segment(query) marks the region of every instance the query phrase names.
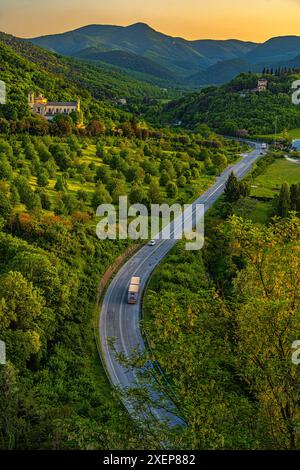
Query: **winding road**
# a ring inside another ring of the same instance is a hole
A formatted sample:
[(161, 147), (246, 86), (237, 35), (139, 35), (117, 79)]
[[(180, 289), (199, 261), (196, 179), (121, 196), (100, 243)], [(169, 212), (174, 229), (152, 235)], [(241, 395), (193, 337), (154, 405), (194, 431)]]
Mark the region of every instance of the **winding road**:
[[(102, 304), (99, 321), (99, 330), (102, 358), (108, 375), (113, 386), (123, 390), (137, 386), (139, 382), (138, 370), (129, 370), (119, 363), (116, 357), (116, 353), (123, 353), (126, 358), (130, 357), (133, 351), (143, 352), (146, 348), (140, 329), (140, 318), (142, 294), (153, 271), (161, 262), (177, 242), (176, 239), (163, 240), (159, 237), (155, 246), (144, 246), (119, 270), (106, 291)], [(193, 225), (195, 221), (195, 209), (197, 204), (203, 204), (205, 212), (211, 207), (223, 192), (229, 174), (233, 171), (239, 179), (243, 178), (251, 169), (254, 162), (264, 153), (260, 144), (253, 142), (247, 142), (254, 148), (251, 152), (243, 155), (239, 162), (227, 168), (211, 187), (193, 203)], [(159, 421), (166, 421), (171, 426), (183, 425), (183, 421), (177, 415), (175, 408), (173, 413), (171, 404), (169, 412), (163, 407), (153, 406), (151, 410), (152, 415)], [(127, 298), (129, 283), (132, 276), (139, 276), (141, 280), (141, 288), (138, 303), (134, 305), (128, 305)], [(127, 397), (123, 399), (124, 405), (130, 414), (135, 415), (134, 403)], [(170, 225), (171, 234), (174, 234), (176, 219)], [(114, 347), (111, 343), (110, 338), (114, 338)]]

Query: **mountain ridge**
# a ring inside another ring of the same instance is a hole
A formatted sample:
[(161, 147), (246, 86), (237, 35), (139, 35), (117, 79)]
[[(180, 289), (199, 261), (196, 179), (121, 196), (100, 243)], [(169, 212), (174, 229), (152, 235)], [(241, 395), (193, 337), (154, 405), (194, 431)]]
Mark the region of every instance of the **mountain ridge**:
[(246, 42), (233, 39), (227, 40), (213, 40), (209, 39), (190, 41), (180, 37), (174, 37), (158, 32), (145, 23), (137, 23), (127, 26), (101, 25), (88, 25), (63, 33), (41, 36), (27, 40), (50, 51), (69, 56), (76, 56), (84, 50), (93, 47), (103, 52), (113, 51), (117, 50), (132, 53), (155, 62), (157, 67), (161, 66), (177, 76), (179, 82), (187, 76), (207, 68), (220, 60), (239, 58), (256, 46), (256, 43)]
[[(38, 83), (43, 81), (42, 68), (45, 72), (45, 76), (49, 73), (59, 78), (63, 75), (76, 87), (80, 84), (81, 89), (88, 91), (95, 99), (110, 100), (116, 101), (120, 98), (124, 98), (130, 101), (140, 101), (146, 98), (165, 98), (166, 94), (158, 87), (148, 84), (144, 81), (133, 78), (104, 63), (89, 64), (72, 57), (65, 57), (51, 52), (32, 44), (32, 43), (5, 33), (0, 32), (0, 47), (3, 45), (7, 46), (24, 59), (34, 64), (37, 64), (41, 70), (41, 78), (39, 78)], [(64, 83), (61, 83), (61, 90), (63, 98)], [(40, 91), (33, 87), (36, 92)], [(1, 79), (5, 79), (4, 74)]]
[[(190, 40), (180, 37), (174, 37), (157, 31), (146, 23), (140, 22), (127, 26), (91, 24), (63, 33), (41, 36), (27, 40), (43, 48), (62, 55), (78, 57), (82, 60), (91, 60), (96, 61), (98, 52), (98, 59), (118, 67), (125, 68), (131, 73), (143, 73), (150, 82), (156, 79), (169, 81), (169, 85), (182, 85), (188, 87), (196, 87), (210, 84), (223, 83), (231, 79), (236, 75), (247, 70), (258, 70), (279, 64), (288, 63), (300, 55), (300, 36), (292, 35), (271, 38), (262, 43), (232, 39), (219, 40), (209, 39)], [(92, 49), (96, 52), (92, 58), (90, 53)], [(127, 52), (128, 64), (126, 64), (126, 56)]]

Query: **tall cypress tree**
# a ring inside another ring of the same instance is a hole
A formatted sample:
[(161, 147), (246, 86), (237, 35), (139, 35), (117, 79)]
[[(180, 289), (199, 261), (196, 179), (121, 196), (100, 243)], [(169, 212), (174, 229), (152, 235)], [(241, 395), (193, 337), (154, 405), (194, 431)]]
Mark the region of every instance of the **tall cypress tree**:
[(285, 183), (282, 184), (278, 200), (278, 208), (277, 212), (280, 217), (287, 217), (291, 206), (290, 189), (289, 184), (285, 182)]
[(238, 200), (240, 196), (240, 186), (239, 182), (237, 178), (233, 172), (231, 172), (225, 186), (225, 189), (224, 194), (226, 202), (230, 202), (230, 203), (234, 202)]
[(300, 188), (298, 184), (292, 184), (290, 188), (290, 209), (293, 211), (297, 211), (298, 209), (298, 205), (300, 198)]

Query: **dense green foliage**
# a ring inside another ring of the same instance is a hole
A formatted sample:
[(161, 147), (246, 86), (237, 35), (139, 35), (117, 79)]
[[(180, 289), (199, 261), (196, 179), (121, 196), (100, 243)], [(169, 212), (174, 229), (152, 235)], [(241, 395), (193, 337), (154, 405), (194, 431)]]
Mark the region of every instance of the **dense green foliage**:
[(180, 411), (190, 425), (182, 434), (182, 443), (189, 448), (206, 449), (277, 449), (300, 448), (299, 427), (300, 411), (298, 401), (299, 371), (292, 361), (291, 343), (299, 336), (299, 297), (297, 293), (300, 273), (299, 258), (299, 219), (294, 218), (269, 226), (259, 226), (235, 217), (227, 223), (213, 215), (206, 229), (205, 264), (200, 253), (188, 253), (178, 246), (155, 273), (146, 297), (144, 325), (152, 348), (152, 358), (159, 361), (166, 375)]
[(0, 271), (0, 337), (6, 342), (8, 362), (0, 371), (1, 404), (0, 409), (0, 445), (1, 449), (80, 448), (109, 448), (122, 445), (115, 433), (118, 426), (126, 426), (126, 416), (122, 413), (107, 386), (104, 377), (97, 364), (98, 358), (94, 342), (92, 319), (95, 304), (95, 291), (99, 277), (110, 264), (116, 253), (123, 247), (96, 242), (93, 230), (78, 223), (68, 223), (59, 217), (26, 215), (17, 216), (10, 234), (7, 230), (0, 233), (0, 250), (1, 254)]
[[(282, 110), (285, 127), (298, 125), (298, 110), (287, 106), (287, 91), (292, 76), (272, 77), (269, 91), (262, 95), (248, 94), (244, 99), (238, 95), (245, 87), (251, 88), (258, 77), (244, 74), (224, 89), (209, 89), (197, 96), (198, 115), (188, 115), (187, 125), (197, 125), (196, 132), (150, 127), (141, 117), (117, 108), (113, 102), (98, 99), (125, 96), (132, 100), (131, 109), (150, 93), (159, 98), (160, 90), (126, 79), (123, 85), (119, 74), (110, 76), (108, 69), (62, 58), (4, 34), (0, 37), (1, 77), (7, 83), (9, 103), (0, 107), (0, 337), (6, 343), (8, 363), (0, 368), (0, 449), (113, 449), (160, 448), (163, 440), (172, 448), (218, 449), (299, 448), (299, 373), (290, 360), (290, 346), (299, 330), (299, 219), (288, 213), (299, 210), (299, 186), (283, 184), (276, 206), (281, 219), (267, 226), (259, 226), (236, 217), (226, 220), (249, 196), (249, 183), (239, 183), (233, 174), (229, 176), (223, 201), (209, 219), (205, 249), (203, 253), (183, 251), (182, 246), (177, 247), (154, 275), (146, 298), (144, 327), (149, 336), (150, 356), (162, 366), (169, 384), (167, 391), (189, 426), (181, 429), (154, 428), (147, 421), (144, 427), (130, 421), (106, 381), (94, 340), (94, 315), (99, 279), (129, 243), (96, 240), (94, 211), (100, 203), (118, 203), (119, 196), (128, 194), (130, 203), (188, 202), (203, 192), (226, 167), (236, 161), (241, 147), (214, 134), (204, 122), (208, 122), (218, 130), (237, 132), (233, 119), (250, 132), (268, 131), (272, 121), (271, 107)], [(76, 118), (57, 117), (51, 124), (30, 114), (26, 96), (29, 91), (41, 92), (51, 100), (81, 98), (85, 128), (77, 128)], [(256, 166), (252, 176), (260, 175), (275, 159), (270, 156)], [(183, 101), (168, 107), (168, 116), (178, 120), (186, 114), (174, 116), (174, 105), (184, 110)], [(137, 402), (148, 405), (145, 390), (136, 390)], [(257, 106), (249, 117), (239, 101)], [(266, 127), (260, 126), (263, 113)]]
[[(227, 164), (235, 161), (241, 149), (236, 143), (224, 141), (205, 127), (198, 133), (150, 128), (146, 123), (108, 103), (101, 102), (71, 80), (60, 58), (23, 44), (18, 41), (12, 47), (0, 43), (2, 78), (7, 82), (8, 104), (1, 106), (0, 171), (0, 338), (6, 343), (8, 363), (0, 370), (0, 385), (2, 400), (0, 410), (0, 448), (5, 449), (63, 449), (160, 447), (160, 439), (130, 423), (107, 384), (104, 372), (100, 366), (94, 339), (93, 319), (99, 278), (128, 244), (124, 242), (100, 242), (95, 235), (95, 208), (103, 202), (118, 202), (119, 195), (128, 195), (131, 202), (187, 201), (204, 191)], [(27, 91), (41, 92), (50, 99), (72, 99), (78, 94), (81, 98), (86, 128), (79, 131), (74, 120), (58, 117), (50, 125), (43, 119), (31, 115), (27, 103)], [(55, 69), (62, 65), (61, 74)]]
[(131, 202), (155, 202), (190, 199), (196, 191), (201, 192), (209, 185), (213, 173), (217, 172), (220, 153), (233, 162), (240, 147), (231, 142), (226, 143), (211, 133), (209, 142), (206, 135), (193, 135), (160, 131), (144, 138), (102, 135), (101, 139), (82, 138), (72, 135), (65, 138), (47, 136), (11, 135), (0, 140), (0, 217), (2, 229), (0, 239), (0, 338), (6, 342), (8, 362), (6, 366), (1, 366), (0, 383), (3, 398), (0, 410), (0, 447), (17, 449), (66, 448), (128, 448), (159, 446), (159, 440), (144, 430), (137, 431), (120, 408), (108, 387), (99, 364), (93, 333), (93, 316), (99, 279), (118, 254), (125, 250), (126, 243), (98, 241), (95, 234), (94, 209), (102, 202), (118, 202), (118, 196), (128, 194)]
[(148, 333), (154, 357), (160, 364), (167, 376), (173, 390), (180, 412), (189, 424), (182, 437), (185, 447), (194, 449), (247, 448), (255, 447), (256, 436), (251, 427), (251, 422), (256, 412), (256, 406), (247, 398), (243, 385), (233, 371), (234, 365), (234, 354), (229, 340), (231, 320), (222, 301), (218, 296), (212, 283), (207, 278), (201, 252), (186, 252), (183, 246), (175, 249), (154, 275), (146, 297), (145, 308), (146, 318), (142, 324)]
[(275, 212), (277, 216), (284, 217), (288, 217), (290, 210), (300, 214), (300, 184), (292, 184), (291, 186), (286, 182), (282, 184), (280, 192), (278, 197), (276, 197), (274, 205), (275, 207)]
[[(275, 449), (300, 448), (299, 426), (300, 412), (298, 403), (299, 369), (292, 362), (292, 343), (300, 337), (298, 284), (300, 277), (299, 254), (299, 219), (288, 211), (300, 212), (299, 185), (283, 183), (279, 197), (275, 197), (267, 218), (258, 224), (251, 222), (254, 210), (263, 211), (262, 203), (240, 190), (240, 184), (232, 173), (227, 182), (225, 195), (207, 215), (205, 229), (205, 245), (202, 254), (186, 252), (182, 246), (177, 246), (153, 275), (145, 301), (145, 319), (143, 323), (151, 349), (152, 360), (159, 361), (168, 380), (168, 392), (174, 398), (180, 412), (191, 426), (181, 435), (181, 445), (202, 449)], [(271, 154), (266, 158), (260, 160), (244, 184), (247, 188), (266, 172), (278, 160)], [(277, 213), (282, 219), (270, 219)], [(244, 218), (231, 214), (241, 214)]]
[[(1, 279), (0, 335), (7, 345), (8, 365), (1, 368), (0, 384), (4, 398), (1, 410), (1, 448), (128, 448), (147, 445), (148, 437), (135, 433), (134, 425), (128, 426), (127, 418), (119, 408), (105, 384), (104, 375), (95, 364), (99, 361), (94, 344), (92, 322), (98, 279), (126, 245), (97, 241), (93, 226), (93, 208), (102, 202), (117, 201), (118, 194), (128, 194), (132, 202), (141, 201), (142, 196), (151, 200), (170, 195), (169, 183), (179, 180), (179, 173), (190, 182), (182, 189), (181, 198), (191, 197), (197, 183), (199, 192), (206, 187), (209, 177), (194, 173), (199, 154), (207, 150), (212, 158), (221, 151), (234, 159), (237, 148), (231, 145), (224, 147), (220, 139), (216, 148), (209, 150), (205, 137), (169, 133), (145, 139), (104, 136), (94, 143), (73, 136), (64, 139), (48, 137), (10, 136), (0, 141), (0, 173), (1, 255), (0, 273)], [(167, 179), (160, 184), (158, 175), (167, 169)], [(189, 153), (181, 151), (184, 144)], [(170, 197), (180, 197), (173, 191)], [(122, 443), (125, 435), (127, 444)]]
[[(243, 136), (259, 134), (272, 134), (275, 130), (275, 122), (277, 117), (277, 130), (292, 129), (300, 126), (300, 108), (292, 103), (291, 96), (292, 92), (291, 85), (293, 81), (299, 79), (299, 75), (286, 73), (279, 76), (271, 75), (265, 75), (269, 82), (267, 91), (260, 93), (250, 91), (257, 87), (258, 74), (242, 74), (233, 80), (229, 84), (218, 87), (212, 87), (204, 89), (199, 92), (190, 94), (180, 99), (166, 104), (162, 112), (162, 118), (165, 122), (174, 123), (181, 121), (182, 125), (192, 128), (204, 123), (223, 134), (236, 135), (244, 131)], [(151, 118), (155, 119), (154, 110)], [(156, 115), (160, 116), (156, 109)]]
[[(228, 163), (234, 162), (240, 149), (235, 142), (225, 141), (210, 133), (210, 139), (200, 134), (176, 133), (169, 131), (150, 131), (128, 126), (126, 127), (127, 137), (108, 136), (103, 132), (99, 138), (81, 138), (74, 135), (62, 138), (46, 136), (34, 136), (24, 135), (8, 137), (0, 141), (0, 188), (15, 212), (39, 210), (53, 211), (58, 215), (71, 216), (79, 219), (88, 220), (92, 219), (97, 206), (104, 202), (118, 203), (119, 196), (128, 195), (131, 203), (142, 202), (147, 204), (164, 200), (186, 202), (205, 190), (213, 180), (213, 175), (220, 173)], [(10, 212), (4, 202), (1, 205), (6, 213)]]
[[(8, 91), (16, 97), (12, 105), (17, 112), (24, 105), (28, 92), (33, 91), (37, 93), (43, 92), (49, 100), (74, 100), (79, 96), (82, 101), (84, 113), (87, 119), (94, 115), (111, 117), (115, 119), (117, 115), (122, 115), (122, 111), (113, 108), (113, 104), (120, 98), (127, 99), (130, 104), (141, 103), (143, 99), (166, 98), (166, 93), (159, 88), (119, 73), (105, 65), (93, 65), (73, 59), (68, 59), (44, 50), (25, 41), (2, 33), (0, 34), (1, 79), (7, 83)], [(101, 104), (93, 98), (104, 100)]]
[(226, 202), (231, 203), (239, 200), (241, 196), (245, 197), (249, 195), (250, 191), (250, 188), (248, 184), (242, 181), (238, 181), (238, 180), (234, 173), (231, 173), (229, 176), (225, 186), (224, 194), (224, 198)]

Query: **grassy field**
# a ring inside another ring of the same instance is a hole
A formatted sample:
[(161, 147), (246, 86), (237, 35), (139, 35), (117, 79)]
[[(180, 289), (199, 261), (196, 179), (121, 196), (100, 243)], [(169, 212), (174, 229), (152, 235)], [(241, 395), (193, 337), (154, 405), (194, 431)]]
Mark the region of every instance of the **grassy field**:
[(288, 182), (290, 184), (296, 183), (300, 183), (300, 165), (290, 162), (282, 158), (277, 160), (267, 168), (263, 174), (259, 176), (253, 181), (252, 185), (257, 187), (252, 187), (251, 196), (262, 197), (268, 197), (273, 198), (277, 194), (278, 194), (281, 186), (284, 182)]
[[(287, 182), (290, 184), (296, 183), (300, 183), (300, 165), (295, 164), (284, 159), (284, 158), (280, 158), (267, 167), (263, 174), (256, 177), (251, 183), (252, 187), (251, 192), (251, 197), (239, 200), (234, 210), (235, 214), (244, 218), (250, 219), (256, 223), (266, 224), (272, 216), (274, 211), (272, 198), (279, 193), (282, 183)], [(262, 198), (270, 198), (270, 201), (263, 201), (255, 198), (255, 197)]]
[[(296, 128), (288, 131), (288, 134), (291, 139), (300, 139), (300, 128)], [(274, 134), (270, 134), (268, 135), (260, 135), (256, 136), (257, 138), (269, 140), (270, 139), (275, 139), (275, 135)], [(284, 133), (282, 132), (277, 134), (277, 138), (279, 139), (284, 137)]]
[(235, 214), (246, 219), (250, 219), (255, 223), (265, 224), (269, 221), (273, 211), (272, 201), (262, 201), (248, 197), (242, 200), (240, 200), (234, 210)]
[(289, 136), (293, 139), (297, 139), (300, 138), (300, 129), (295, 129), (291, 130), (288, 132)]

